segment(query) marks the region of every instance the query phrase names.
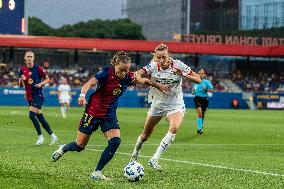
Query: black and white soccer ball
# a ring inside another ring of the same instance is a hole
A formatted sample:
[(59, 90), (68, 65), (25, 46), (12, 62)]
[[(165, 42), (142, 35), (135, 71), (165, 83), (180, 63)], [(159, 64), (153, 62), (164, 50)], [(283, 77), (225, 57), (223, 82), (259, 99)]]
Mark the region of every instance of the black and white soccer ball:
[(140, 181), (144, 176), (144, 167), (139, 163), (135, 161), (132, 161), (130, 162), (125, 166), (124, 171), (124, 175), (128, 181), (135, 182)]

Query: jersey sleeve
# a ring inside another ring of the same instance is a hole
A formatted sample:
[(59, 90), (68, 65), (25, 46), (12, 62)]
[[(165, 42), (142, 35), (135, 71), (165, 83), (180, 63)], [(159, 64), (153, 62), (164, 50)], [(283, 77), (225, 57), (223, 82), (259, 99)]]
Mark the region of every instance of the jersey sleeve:
[(107, 80), (109, 72), (109, 69), (105, 68), (95, 74), (95, 77), (98, 81), (98, 83), (103, 83)]
[(207, 80), (207, 81), (206, 85), (208, 89), (213, 89), (213, 86), (211, 82)]
[(153, 61), (150, 62), (150, 63), (142, 68), (146, 73), (147, 74), (152, 74), (155, 69), (157, 69), (157, 63)]
[(59, 85), (58, 90), (59, 91), (63, 90), (62, 89), (62, 85)]
[(38, 66), (38, 69), (40, 77), (43, 78), (46, 76), (46, 71), (40, 66)]

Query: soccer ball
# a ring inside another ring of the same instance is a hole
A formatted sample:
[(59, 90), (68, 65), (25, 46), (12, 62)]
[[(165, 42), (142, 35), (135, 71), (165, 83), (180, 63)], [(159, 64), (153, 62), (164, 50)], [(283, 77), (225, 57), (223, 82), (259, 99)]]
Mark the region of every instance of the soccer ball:
[(143, 178), (144, 174), (144, 170), (143, 166), (139, 163), (135, 161), (131, 161), (133, 162), (130, 162), (125, 166), (124, 171), (124, 175), (128, 181), (135, 182), (139, 181)]

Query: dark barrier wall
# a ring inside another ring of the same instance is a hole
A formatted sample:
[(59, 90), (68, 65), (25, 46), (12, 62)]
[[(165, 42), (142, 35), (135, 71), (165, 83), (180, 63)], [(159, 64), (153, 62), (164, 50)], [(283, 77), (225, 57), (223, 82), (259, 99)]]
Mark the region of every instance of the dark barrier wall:
[[(247, 108), (246, 102), (242, 98), (242, 93), (225, 93), (217, 92), (212, 94), (209, 98), (209, 108), (224, 109), (231, 108), (231, 104), (233, 99), (238, 99), (241, 109)], [(21, 106), (28, 105), (24, 97), (25, 91), (21, 88), (18, 89), (14, 88), (0, 88), (0, 105), (15, 106)], [(119, 107), (146, 107), (150, 105), (147, 102), (147, 91), (127, 90), (124, 95), (120, 98), (119, 103)], [(58, 98), (56, 89), (44, 88), (45, 100), (44, 106), (59, 106)], [(184, 92), (184, 98), (185, 104), (187, 108), (194, 108), (193, 99), (193, 95), (189, 92)], [(72, 90), (73, 96), (71, 106), (77, 106), (77, 100), (80, 93), (80, 89)], [(91, 93), (89, 92), (87, 96)]]

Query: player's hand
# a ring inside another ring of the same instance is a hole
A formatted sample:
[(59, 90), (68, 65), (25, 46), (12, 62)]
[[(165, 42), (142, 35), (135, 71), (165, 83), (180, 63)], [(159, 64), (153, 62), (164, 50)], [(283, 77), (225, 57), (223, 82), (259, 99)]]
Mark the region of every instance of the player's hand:
[(81, 96), (78, 98), (78, 105), (83, 106), (86, 104), (86, 101), (85, 97)]
[(184, 75), (181, 69), (177, 68), (173, 68), (173, 72), (175, 75), (184, 76)]
[(33, 85), (37, 88), (41, 88), (43, 86), (41, 85), (43, 84), (39, 83), (35, 85)]
[(21, 79), (24, 80), (28, 79), (23, 75), (21, 75)]
[(169, 93), (171, 90), (170, 86), (169, 85), (165, 85), (159, 84), (159, 90), (165, 94)]

